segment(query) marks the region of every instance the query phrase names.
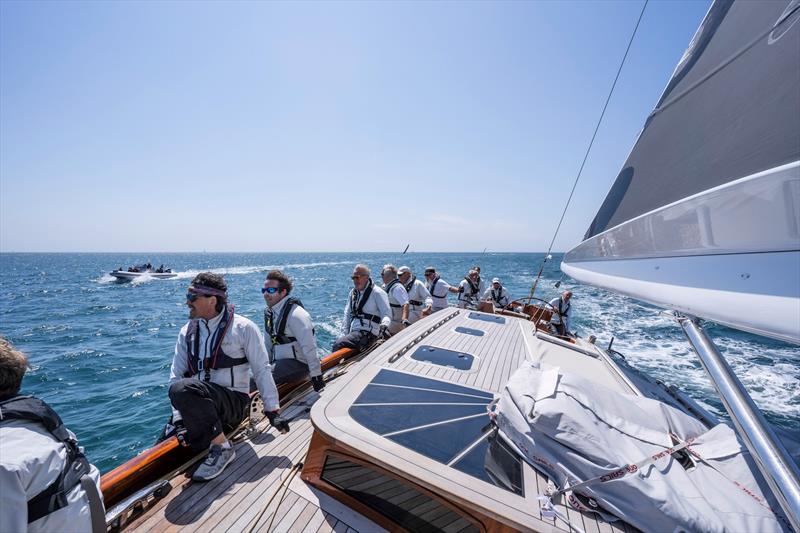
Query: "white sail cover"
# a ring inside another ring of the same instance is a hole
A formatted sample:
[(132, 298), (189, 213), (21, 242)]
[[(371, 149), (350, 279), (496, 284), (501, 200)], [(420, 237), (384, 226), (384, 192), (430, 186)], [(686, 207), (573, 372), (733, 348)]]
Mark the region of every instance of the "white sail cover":
[(650, 116), (617, 178), (586, 233), (584, 241), (566, 254), (561, 269), (573, 278), (672, 309), (765, 336), (800, 344), (800, 87), (800, 0), (758, 2), (719, 0), (711, 7)]
[[(543, 472), (561, 488), (594, 479), (586, 485), (575, 489), (576, 493), (596, 500), (602, 509), (645, 531), (667, 532), (688, 531), (720, 532), (729, 531), (777, 532), (790, 530), (770, 509), (779, 509), (765, 494), (763, 481), (754, 479), (752, 472), (757, 472), (748, 453), (728, 426), (720, 424), (710, 430), (695, 419), (659, 401), (616, 392), (572, 374), (564, 375), (557, 369), (531, 363), (519, 368), (507, 383), (496, 407), (496, 421), (501, 436), (532, 465)], [(693, 465), (686, 469), (672, 455), (662, 452), (688, 440)], [(642, 465), (641, 461), (660, 453), (662, 457)]]

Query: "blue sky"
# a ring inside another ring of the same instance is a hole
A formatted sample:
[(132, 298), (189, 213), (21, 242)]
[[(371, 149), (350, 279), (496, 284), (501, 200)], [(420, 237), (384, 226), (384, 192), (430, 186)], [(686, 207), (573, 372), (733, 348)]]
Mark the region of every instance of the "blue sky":
[[(546, 251), (642, 4), (634, 1), (512, 2), (16, 2), (0, 1), (0, 251), (395, 251), (411, 243), (411, 251)], [(709, 1), (673, 1), (649, 4), (554, 250), (567, 250), (579, 242), (631, 148), (642, 125), (709, 6)]]

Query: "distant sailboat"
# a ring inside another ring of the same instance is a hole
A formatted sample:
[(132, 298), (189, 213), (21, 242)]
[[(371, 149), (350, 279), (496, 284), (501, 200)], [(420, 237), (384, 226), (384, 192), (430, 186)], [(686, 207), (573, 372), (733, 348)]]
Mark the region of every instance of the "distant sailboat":
[(403, 254), (405, 254), (408, 250), (410, 246), (410, 243), (408, 244), (407, 245), (402, 253)]

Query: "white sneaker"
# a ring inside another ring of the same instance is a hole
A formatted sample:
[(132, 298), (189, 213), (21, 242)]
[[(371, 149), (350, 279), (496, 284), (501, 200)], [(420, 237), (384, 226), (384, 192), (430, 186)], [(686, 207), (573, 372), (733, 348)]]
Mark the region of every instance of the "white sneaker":
[(227, 448), (216, 444), (211, 446), (208, 455), (202, 464), (196, 469), (191, 478), (196, 481), (208, 481), (215, 478), (220, 475), (225, 468), (235, 457), (235, 452), (233, 446)]

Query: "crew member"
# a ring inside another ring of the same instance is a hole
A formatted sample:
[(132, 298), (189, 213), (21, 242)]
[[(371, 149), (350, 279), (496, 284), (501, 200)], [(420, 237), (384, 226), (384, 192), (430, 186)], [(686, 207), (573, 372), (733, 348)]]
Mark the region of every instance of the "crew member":
[(27, 358), (6, 340), (0, 337), (0, 460), (0, 532), (57, 532), (64, 531), (87, 532), (105, 532), (105, 513), (99, 488), (100, 476), (98, 469), (89, 463), (74, 434), (65, 427), (60, 418), (48, 404), (37, 398), (19, 393), (23, 377), (27, 369)]
[(445, 308), (448, 306), (447, 297), (449, 292), (458, 293), (460, 288), (451, 286), (439, 277), (434, 267), (430, 266), (425, 269), (426, 286), (432, 298), (431, 312), (436, 312)]
[(294, 287), (289, 277), (279, 270), (272, 270), (267, 274), (262, 293), (267, 304), (264, 315), (265, 329), (269, 343), (273, 377), (276, 384), (298, 381), (309, 376), (315, 391), (320, 391), (324, 386), (320, 363), (317, 353), (314, 327), (309, 314), (304, 308), (300, 300), (289, 295)]
[(481, 267), (477, 265), (474, 265), (471, 270), (475, 270), (477, 273), (478, 279), (477, 277), (478, 285), (478, 294), (482, 296), (485, 292), (486, 288), (484, 280), (481, 277)]
[(369, 347), (379, 336), (384, 338), (388, 336), (388, 330), (391, 320), (391, 310), (386, 292), (381, 288), (374, 284), (370, 276), (370, 270), (366, 265), (358, 264), (354, 269), (351, 277), (355, 288), (351, 290), (345, 310), (342, 335), (333, 343), (333, 351), (345, 348), (353, 348), (360, 351)]
[(414, 323), (422, 318), (423, 314), (427, 314), (431, 311), (432, 299), (430, 294), (424, 283), (413, 276), (409, 266), (401, 266), (398, 270), (399, 279), (406, 289), (409, 299), (409, 314), (408, 318), (409, 322)]
[(463, 309), (468, 308), (474, 308), (480, 296), (479, 279), (478, 272), (473, 269), (468, 272), (468, 274), (460, 283), (458, 289), (458, 307)]
[(383, 284), (383, 288), (387, 294), (392, 315), (389, 327), (389, 333), (393, 335), (410, 325), (409, 318), (409, 296), (404, 286), (398, 278), (398, 270), (393, 264), (388, 264), (383, 267), (381, 273)]
[(219, 475), (235, 456), (234, 449), (223, 433), (240, 425), (249, 411), (249, 373), (252, 372), (271, 424), (282, 433), (289, 432), (288, 423), (278, 415), (279, 405), (278, 392), (269, 367), (269, 359), (260, 330), (251, 320), (234, 313), (234, 306), (227, 304), (227, 286), (221, 275), (205, 272), (197, 275), (190, 284), (186, 297), (190, 320), (179, 333), (170, 375), (169, 397), (173, 407), (173, 419), (180, 442), (198, 451), (208, 448), (210, 453), (192, 476), (196, 481), (207, 481)]
[(485, 301), (490, 301), (496, 309), (505, 309), (511, 303), (511, 299), (506, 288), (502, 286), (500, 279), (495, 277), (492, 281), (492, 286), (485, 291), (482, 299)]
[(559, 297), (552, 299), (549, 303), (554, 311), (551, 318), (550, 323), (551, 329), (558, 335), (563, 336), (567, 336), (571, 330), (570, 326), (571, 308), (571, 302), (572, 292), (566, 289)]

